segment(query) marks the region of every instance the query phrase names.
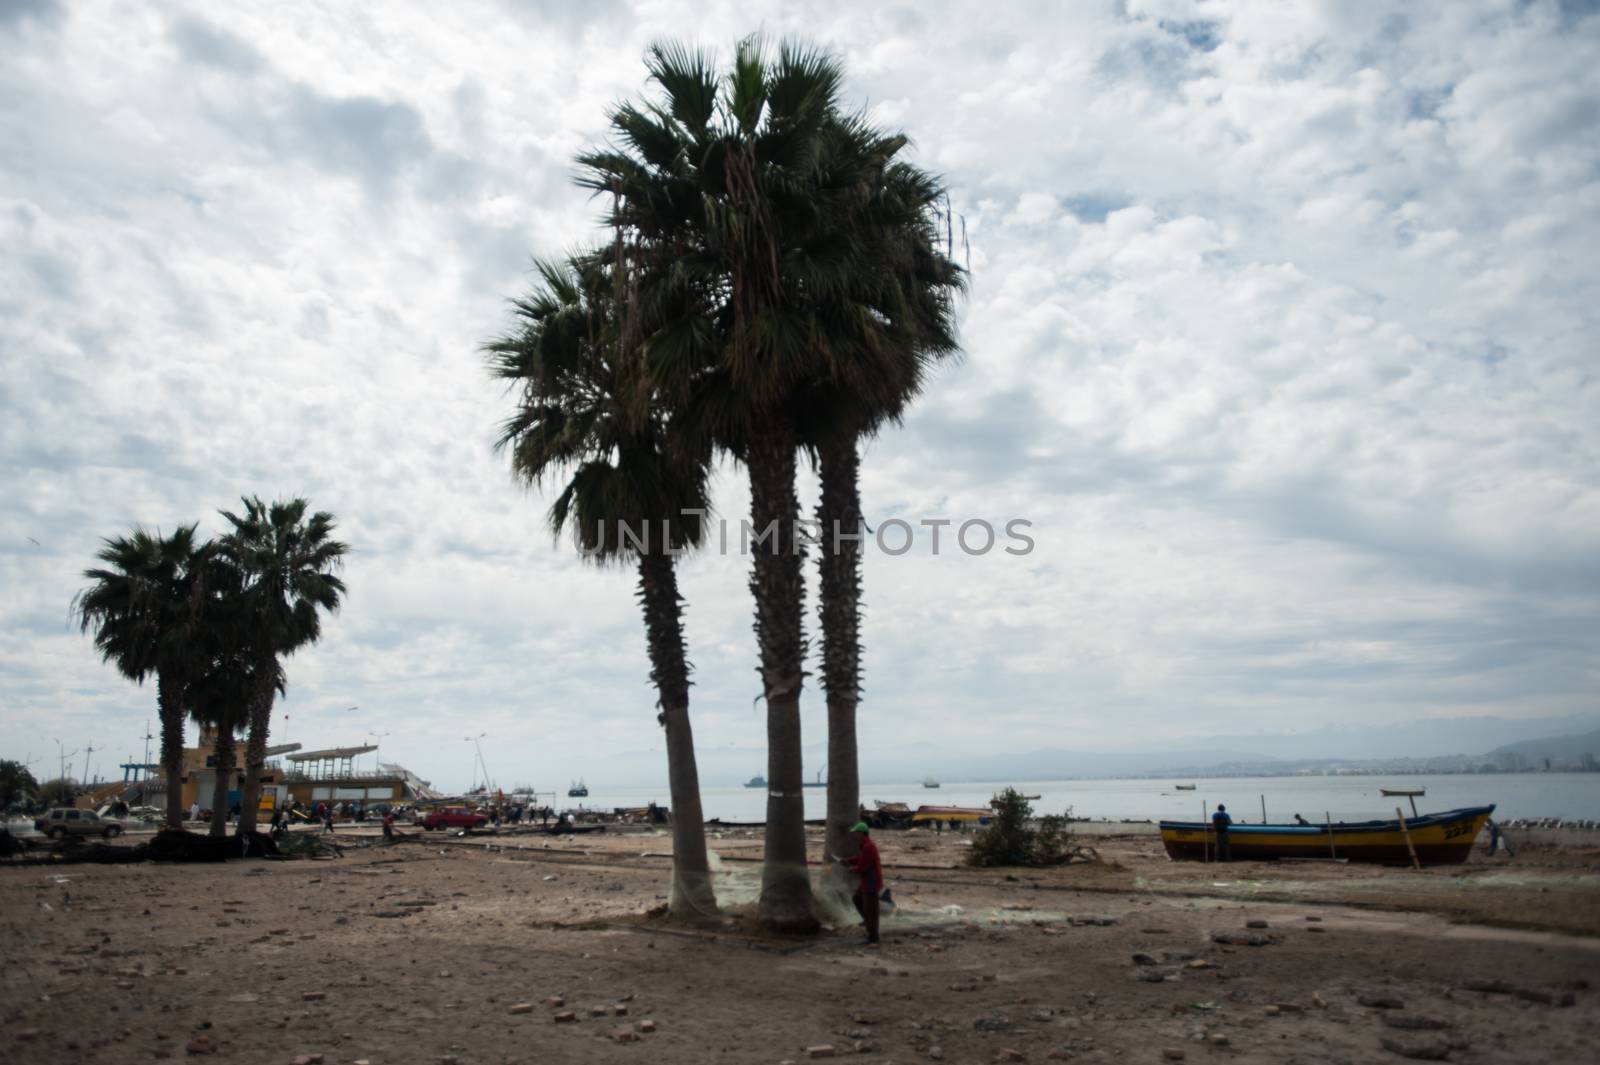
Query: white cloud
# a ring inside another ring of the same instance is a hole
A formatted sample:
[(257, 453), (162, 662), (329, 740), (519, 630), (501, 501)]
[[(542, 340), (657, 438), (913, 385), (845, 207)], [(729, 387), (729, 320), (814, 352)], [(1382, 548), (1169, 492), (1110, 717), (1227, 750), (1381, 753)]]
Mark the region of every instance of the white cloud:
[[(542, 784), (617, 764), (655, 764), (652, 697), (628, 575), (587, 570), (544, 530), (541, 498), (518, 490), (488, 444), (507, 403), (481, 373), (476, 345), (505, 326), (504, 301), (527, 283), (527, 261), (589, 240), (598, 208), (569, 183), (572, 153), (602, 136), (606, 105), (643, 87), (642, 48), (660, 33), (722, 46), (755, 27), (822, 37), (848, 58), (851, 96), (912, 133), (918, 158), (945, 172), (971, 248), (964, 363), (944, 372), (906, 427), (871, 444), (864, 471), (869, 520), (938, 514), (1035, 521), (1033, 556), (868, 558), (867, 737), (884, 746), (907, 734), (973, 749), (1130, 745), (1146, 737), (1466, 713), (1524, 716), (1594, 708), (1596, 599), (1600, 492), (1593, 357), (1600, 216), (1600, 77), (1592, 61), (1600, 21), (1548, 4), (1283, 5), (1183, 2), (994, 8), (699, 5), (662, 2), (570, 8), (480, 3), (431, 10), (45, 5), (0, 21), (0, 351), (0, 492), (0, 747), (38, 751), (63, 730), (135, 750), (154, 696), (118, 680), (67, 625), (66, 606), (99, 541), (133, 523), (205, 522), (243, 493), (302, 494), (337, 514), (353, 548), (348, 607), (290, 667), (293, 738), (343, 743), (365, 728), (393, 729), (384, 750), (452, 784), (466, 781), (460, 736), (489, 729), (498, 763)], [(760, 747), (744, 562), (706, 556), (684, 566), (698, 739), (708, 752)], [(745, 489), (734, 472), (720, 479), (719, 510), (736, 522)], [(820, 739), (821, 693), (810, 688), (806, 727)], [(970, 735), (979, 710), (1007, 728)]]

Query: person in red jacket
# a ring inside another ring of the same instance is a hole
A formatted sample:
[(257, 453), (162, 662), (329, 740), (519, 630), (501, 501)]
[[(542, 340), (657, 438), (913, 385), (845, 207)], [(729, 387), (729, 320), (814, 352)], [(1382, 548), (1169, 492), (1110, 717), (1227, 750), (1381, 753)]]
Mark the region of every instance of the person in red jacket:
[(866, 930), (866, 943), (879, 944), (879, 894), (883, 887), (883, 877), (879, 852), (869, 835), (869, 827), (863, 820), (851, 827), (851, 833), (859, 833), (859, 849), (856, 856), (847, 860), (848, 867), (860, 877), (853, 899), (855, 907), (862, 917)]

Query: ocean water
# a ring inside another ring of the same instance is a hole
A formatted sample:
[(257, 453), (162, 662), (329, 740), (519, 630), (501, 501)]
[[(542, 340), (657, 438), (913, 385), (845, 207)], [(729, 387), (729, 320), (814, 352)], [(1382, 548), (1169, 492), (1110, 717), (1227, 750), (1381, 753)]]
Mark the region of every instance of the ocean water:
[[(1426, 789), (1426, 796), (1415, 800), (1420, 814), (1494, 803), (1499, 818), (1546, 817), (1600, 819), (1600, 773), (1524, 773), (1520, 774), (1385, 776), (1295, 776), (1172, 780), (1126, 779), (996, 782), (948, 782), (936, 790), (917, 783), (863, 783), (861, 801), (870, 808), (875, 800), (904, 802), (913, 807), (924, 805), (983, 806), (1006, 785), (1039, 798), (1032, 803), (1037, 814), (1062, 814), (1070, 807), (1073, 816), (1097, 819), (1201, 819), (1202, 811), (1224, 802), (1236, 820), (1261, 821), (1264, 797), (1268, 821), (1290, 821), (1297, 812), (1314, 823), (1330, 815), (1334, 821), (1392, 818), (1397, 804), (1410, 816), (1409, 800), (1381, 796), (1378, 789)], [(701, 790), (705, 817), (733, 821), (765, 820), (765, 788), (713, 787)], [(670, 806), (667, 788), (611, 788), (591, 779), (587, 799), (568, 799), (563, 788), (555, 799), (558, 810), (581, 805), (589, 809), (642, 806), (652, 801)], [(825, 788), (805, 789), (806, 817), (819, 820), (825, 813)], [(1175, 791), (1176, 783), (1195, 783), (1196, 791)]]

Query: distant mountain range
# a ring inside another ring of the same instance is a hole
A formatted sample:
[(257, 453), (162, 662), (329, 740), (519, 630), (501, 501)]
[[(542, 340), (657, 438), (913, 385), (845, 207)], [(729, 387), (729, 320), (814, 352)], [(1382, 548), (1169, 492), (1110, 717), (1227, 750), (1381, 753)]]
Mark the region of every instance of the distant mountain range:
[(1600, 756), (1600, 727), (1583, 733), (1556, 736), (1542, 739), (1523, 740), (1507, 744), (1486, 753), (1489, 758), (1505, 754), (1521, 754), (1530, 759), (1567, 759), (1587, 752)]
[(1049, 779), (1281, 773), (1379, 760), (1458, 757), (1491, 761), (1500, 752), (1514, 750), (1530, 758), (1571, 757), (1588, 749), (1600, 755), (1600, 715), (1537, 719), (1471, 718), (1430, 719), (1375, 728), (1329, 726), (1307, 732), (1219, 736), (1211, 742), (1194, 742), (1178, 747), (1114, 751), (1043, 749), (996, 755), (951, 755), (933, 748), (901, 750), (882, 758), (863, 751), (863, 779), (912, 782), (930, 774), (948, 781), (1045, 780)]
[[(950, 745), (911, 739), (891, 746), (868, 746), (862, 750), (861, 779), (871, 783), (916, 785), (929, 775), (949, 784), (970, 781), (996, 782), (1082, 778), (1268, 775), (1409, 759), (1457, 759), (1460, 768), (1494, 761), (1499, 754), (1518, 753), (1529, 759), (1571, 759), (1591, 750), (1600, 757), (1600, 714), (1538, 719), (1470, 718), (1435, 719), (1386, 725), (1381, 728), (1329, 726), (1305, 732), (1225, 736), (1130, 750), (1046, 748), (996, 753), (964, 753)], [(766, 750), (742, 746), (698, 751), (700, 781), (708, 787), (736, 787), (766, 769)], [(665, 786), (665, 761), (659, 750), (633, 750), (607, 756), (607, 782)], [(826, 764), (826, 743), (821, 730), (813, 728), (804, 751), (805, 778), (809, 780)]]

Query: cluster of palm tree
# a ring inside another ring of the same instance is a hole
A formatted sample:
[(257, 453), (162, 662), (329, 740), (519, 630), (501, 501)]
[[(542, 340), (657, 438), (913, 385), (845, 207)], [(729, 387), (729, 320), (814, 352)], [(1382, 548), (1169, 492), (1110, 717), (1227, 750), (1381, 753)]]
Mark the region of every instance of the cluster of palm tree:
[(211, 835), (226, 834), (228, 795), (238, 768), (237, 736), (246, 737), (239, 835), (254, 833), (272, 706), (287, 687), (283, 659), (321, 638), (321, 613), (337, 611), (346, 589), (337, 574), (348, 546), (332, 538), (335, 519), (325, 512), (308, 513), (309, 503), (301, 497), (269, 504), (246, 496), (240, 513), (220, 511), (228, 530), (215, 540), (201, 540), (193, 523), (164, 536), (141, 527), (105, 541), (97, 557), (102, 566), (84, 571), (91, 584), (74, 599), (73, 611), (84, 632), (91, 632), (102, 658), (136, 683), (155, 677), (161, 732), (161, 755), (166, 782), (166, 827), (182, 829), (183, 730), (189, 717), (215, 730), (216, 791), (212, 803)]
[[(956, 354), (955, 307), (965, 276), (952, 260), (942, 183), (903, 158), (908, 139), (844, 108), (842, 67), (825, 49), (752, 37), (739, 42), (725, 70), (712, 53), (661, 42), (648, 52), (651, 94), (610, 112), (611, 143), (578, 156), (579, 182), (608, 203), (606, 237), (591, 250), (541, 264), (533, 293), (515, 301), (516, 330), (487, 346), (491, 371), (517, 394), (516, 412), (502, 424), (499, 439), (520, 479), (560, 485), (548, 519), (596, 562), (635, 565), (668, 756), (676, 854), (671, 910), (684, 914), (714, 912), (688, 709), (690, 685), (674, 559), (701, 542), (710, 464), (722, 454), (746, 466), (751, 487), (750, 525), (763, 539), (754, 547), (750, 580), (767, 721), (769, 787), (760, 916), (773, 928), (803, 932), (818, 927), (806, 866), (799, 711), (806, 653), (804, 556), (795, 473), (802, 454), (815, 463), (822, 481), (818, 517), (823, 676), (829, 720), (828, 851), (847, 855), (859, 805), (855, 720), (860, 688), (859, 442), (900, 418), (936, 361)], [(619, 526), (653, 536), (618, 536)]]

